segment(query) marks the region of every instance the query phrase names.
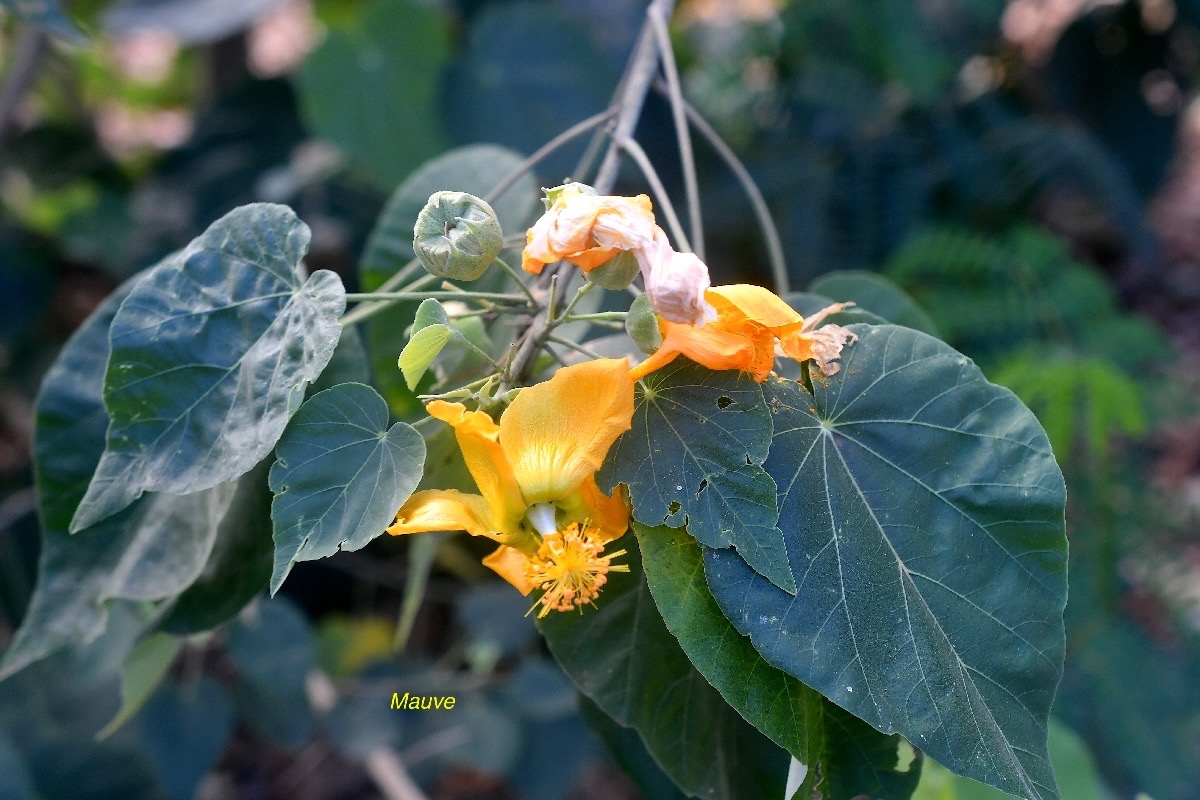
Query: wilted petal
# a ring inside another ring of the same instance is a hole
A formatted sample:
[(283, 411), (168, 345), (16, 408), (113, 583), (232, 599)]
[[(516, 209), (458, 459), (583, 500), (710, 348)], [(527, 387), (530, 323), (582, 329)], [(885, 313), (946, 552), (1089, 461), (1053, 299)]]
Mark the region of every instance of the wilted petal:
[(716, 318), (716, 312), (705, 297), (711, 285), (708, 267), (695, 254), (674, 252), (661, 228), (657, 229), (654, 244), (635, 251), (641, 267), (647, 296), (657, 314), (670, 322), (701, 325)]

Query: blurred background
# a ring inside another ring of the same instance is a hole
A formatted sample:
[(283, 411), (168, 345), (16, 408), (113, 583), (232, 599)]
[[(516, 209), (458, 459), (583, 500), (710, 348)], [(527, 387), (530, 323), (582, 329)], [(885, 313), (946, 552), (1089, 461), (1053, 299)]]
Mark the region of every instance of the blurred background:
[[(1064, 797), (1200, 799), (1200, 203), (1200, 0), (682, 0), (671, 26), (687, 97), (749, 166), (779, 225), (794, 288), (839, 298), (837, 269), (878, 272), (910, 293), (925, 324), (1022, 397), (1041, 417), (1068, 479), (1071, 561), (1067, 664), (1055, 714), (1080, 766), (1104, 785)], [(389, 195), (421, 164), (452, 147), (486, 141), (526, 155), (562, 130), (605, 107), (643, 19), (645, 0), (362, 0), (0, 0), (0, 534), (0, 650), (20, 624), (35, 584), (40, 544), (30, 453), (34, 400), (41, 377), (68, 336), (120, 281), (181, 246), (235, 205), (260, 200), (289, 203), (314, 230), (309, 267), (335, 269), (353, 291), (368, 236)], [(431, 800), (637, 798), (640, 792), (615, 764), (645, 762), (637, 741), (608, 730), (608, 750), (583, 722), (589, 713), (539, 642), (522, 597), (491, 580), (459, 538), (415, 549), (385, 536), (363, 551), (298, 565), (276, 601), (256, 603), (215, 634), (188, 640), (164, 682), (126, 726), (99, 743), (94, 735), (120, 707), (120, 665), (138, 628), (114, 605), (106, 633), (90, 646), (51, 657), (0, 684), (0, 798), (231, 798), (404, 798), (387, 776), (400, 763)], [(766, 255), (749, 202), (713, 148), (695, 137), (713, 282), (770, 281)], [(675, 198), (683, 194), (668, 104), (652, 95), (637, 134)], [(395, 688), (459, 696), (453, 714), (388, 711)], [(539, 166), (541, 185), (560, 184), (582, 152), (582, 142)], [(643, 771), (642, 794), (670, 798), (673, 792)], [(629, 170), (618, 191), (645, 191), (638, 172)], [(944, 786), (925, 797), (968, 797)], [(392, 367), (403, 337), (379, 361)]]

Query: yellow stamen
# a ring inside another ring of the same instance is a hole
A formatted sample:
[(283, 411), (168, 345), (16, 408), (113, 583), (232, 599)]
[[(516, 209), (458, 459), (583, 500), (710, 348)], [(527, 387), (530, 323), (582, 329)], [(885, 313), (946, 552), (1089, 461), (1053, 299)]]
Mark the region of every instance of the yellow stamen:
[(604, 546), (593, 539), (593, 528), (573, 524), (563, 530), (544, 536), (538, 553), (530, 558), (528, 570), (530, 581), (544, 592), (539, 602), (543, 605), (538, 618), (544, 617), (551, 611), (569, 611), (593, 602), (606, 582), (608, 572), (629, 572), (629, 565), (612, 565), (611, 559), (626, 554), (624, 550), (601, 556)]

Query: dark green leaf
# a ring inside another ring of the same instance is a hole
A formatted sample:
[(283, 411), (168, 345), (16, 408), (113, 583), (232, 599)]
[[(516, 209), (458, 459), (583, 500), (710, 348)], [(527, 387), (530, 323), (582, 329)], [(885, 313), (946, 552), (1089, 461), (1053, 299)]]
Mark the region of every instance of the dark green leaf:
[(705, 552), (709, 585), (722, 610), (768, 662), (792, 674), (880, 730), (898, 732), (948, 768), (1024, 797), (1048, 800), (1058, 796), (1046, 749), (1046, 723), (1062, 667), (1064, 640), (1062, 615), (1066, 597), (1065, 488), (1045, 435), (1035, 418), (1008, 390), (989, 384), (972, 362), (931, 336), (895, 326), (854, 326), (861, 339), (843, 354), (843, 369), (833, 377), (813, 380), (814, 396), (795, 383), (775, 380), (765, 386), (777, 431), (766, 466), (780, 486), (781, 521), (799, 588), (794, 598), (762, 580), (731, 551)]
[(35, 800), (36, 794), (30, 778), (23, 762), (22, 756), (4, 735), (0, 735), (0, 798), (7, 800)]
[(227, 645), (228, 654), (236, 667), (240, 678), (235, 704), (239, 719), (258, 734), (288, 747), (299, 747), (309, 738), (312, 728), (312, 717), (305, 686), (306, 677), (316, 664), (314, 638), (307, 619), (301, 611), (283, 598), (256, 603), (246, 610), (229, 630)]
[(308, 397), (342, 383), (369, 383), (371, 379), (370, 368), (367, 358), (366, 350), (356, 326), (344, 328), (334, 353), (326, 367), (315, 382), (309, 387)]
[[(1108, 797), (1098, 776), (1091, 756), (1083, 742), (1068, 728), (1052, 719), (1049, 728), (1049, 751), (1062, 796), (1068, 800), (1103, 800)], [(914, 800), (1004, 800), (1011, 796), (968, 778), (959, 777), (934, 762), (928, 761), (925, 765)]]
[(388, 410), (382, 398), (368, 385), (347, 383), (316, 394), (305, 403), (290, 422), (276, 449), (277, 459), (269, 473), (269, 485), (275, 496), (271, 507), (276, 551), (270, 590), (276, 592), (295, 562), (326, 557), (340, 550), (357, 550), (381, 534), (422, 478), (425, 453), (425, 441), (415, 429), (401, 422), (388, 427)]
[(0, 678), (64, 646), (90, 642), (104, 630), (107, 614), (105, 602), (111, 599), (154, 600), (177, 595), (201, 573), (234, 493), (235, 484), (226, 484), (192, 495), (149, 495), (125, 511), (71, 537), (66, 529), (103, 451), (107, 419), (101, 399), (102, 380), (109, 353), (108, 330), (119, 305), (133, 285), (128, 285), (108, 299), (71, 338), (45, 378), (37, 403), (34, 447), (43, 538), (37, 589), (22, 625), (0, 664)]
[(796, 585), (787, 563), (782, 534), (777, 528), (776, 485), (761, 465), (771, 443), (771, 418), (758, 384), (736, 371), (715, 372), (678, 357), (674, 362), (644, 378), (638, 385), (632, 428), (615, 443), (596, 479), (605, 492), (624, 482), (629, 487), (635, 519), (647, 525), (687, 526), (689, 533), (705, 545), (716, 548), (734, 547), (756, 570), (787, 591), (793, 591)]
[(436, 105), (442, 68), (449, 55), (449, 28), (446, 17), (436, 10), (402, 0), (374, 0), (364, 8), (357, 29), (348, 32), (337, 28), (329, 30), (323, 43), (308, 56), (299, 74), (300, 104), (315, 133), (333, 142), (348, 155), (362, 176), (386, 191), (394, 187), (408, 172), (446, 147)]
[[(786, 302), (803, 316), (808, 317), (833, 304), (834, 300), (823, 295), (808, 293), (789, 293), (784, 298)], [(863, 308), (853, 307), (829, 316), (818, 326), (826, 324), (838, 324), (844, 326), (857, 323), (874, 324), (885, 324), (890, 321)]]
[(203, 677), (191, 683), (167, 682), (149, 700), (136, 719), (149, 759), (166, 788), (170, 800), (192, 800), (197, 793), (197, 786), (224, 749), (234, 727), (234, 718), (231, 700), (225, 688), (211, 678)]
[(901, 737), (883, 735), (796, 679), (766, 662), (724, 616), (705, 582), (702, 549), (684, 531), (665, 527), (651, 528), (635, 525), (647, 581), (664, 621), (695, 667), (747, 721), (788, 751), (808, 769), (798, 798), (861, 797), (902, 800), (914, 792), (920, 773), (920, 762), (896, 766)]
[(937, 328), (930, 316), (897, 285), (877, 273), (855, 270), (839, 270), (820, 276), (809, 287), (810, 292), (832, 298), (837, 302), (852, 301), (861, 309), (875, 314), (891, 323), (909, 327), (937, 337)]
[[(618, 77), (597, 51), (585, 23), (556, 3), (528, 2), (491, 5), (472, 20), (463, 56), (448, 69), (444, 105), (449, 131), (459, 142), (484, 141), (494, 142), (530, 153), (567, 128), (606, 107)], [(571, 170), (585, 145), (582, 141), (575, 149), (556, 153), (539, 166), (554, 185)]]
[(643, 740), (636, 730), (619, 725), (583, 693), (579, 694), (580, 713), (591, 728), (603, 741), (618, 764), (635, 782), (642, 792), (644, 797), (656, 800), (680, 800), (689, 796), (680, 790), (649, 753)]
[(746, 722), (695, 669), (659, 615), (642, 570), (635, 537), (628, 535), (608, 546), (610, 550), (626, 549), (627, 553), (617, 559), (630, 565), (630, 573), (611, 573), (595, 608), (580, 614), (554, 613), (538, 621), (553, 654), (580, 690), (620, 725), (637, 729), (653, 757), (682, 789), (696, 797), (733, 799), (782, 797), (787, 769), (787, 755)]
[(170, 612), (160, 625), (162, 630), (183, 635), (210, 630), (232, 618), (257, 595), (267, 589), (274, 564), (274, 547), (270, 514), (272, 495), (267, 484), (268, 461), (264, 461), (239, 481), (228, 511), (220, 522), (211, 554), (200, 575), (176, 600)]
[(303, 281), (300, 262), (308, 246), (309, 230), (288, 207), (256, 203), (230, 212), (179, 253), (168, 258), (137, 282), (113, 319), (111, 331), (112, 353), (105, 377), (104, 404), (111, 416), (105, 451), (70, 527), (74, 533), (125, 508), (147, 490), (183, 494), (210, 488), (243, 475), (266, 456), (303, 398), (305, 387), (317, 378), (330, 359), (342, 332), (338, 320), (345, 307), (343, 286), (336, 274), (322, 270)]

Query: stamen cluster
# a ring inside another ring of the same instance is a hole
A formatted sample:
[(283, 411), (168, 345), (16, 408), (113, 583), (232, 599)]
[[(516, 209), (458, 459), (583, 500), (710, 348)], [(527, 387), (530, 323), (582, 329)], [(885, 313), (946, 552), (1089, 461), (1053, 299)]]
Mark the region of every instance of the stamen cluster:
[(612, 559), (625, 554), (624, 549), (603, 556), (603, 545), (594, 540), (591, 527), (572, 524), (566, 528), (544, 536), (537, 554), (529, 559), (528, 574), (532, 583), (543, 590), (539, 618), (545, 617), (550, 611), (570, 611), (593, 602), (606, 582), (608, 572), (629, 572), (629, 565), (612, 565)]

